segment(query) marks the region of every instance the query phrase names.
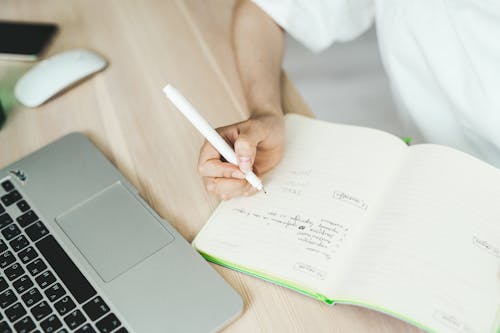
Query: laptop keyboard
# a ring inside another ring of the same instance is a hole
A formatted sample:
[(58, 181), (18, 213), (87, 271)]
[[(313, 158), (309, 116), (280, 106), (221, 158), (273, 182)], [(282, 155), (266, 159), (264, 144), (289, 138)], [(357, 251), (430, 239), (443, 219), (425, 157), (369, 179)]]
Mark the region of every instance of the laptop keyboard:
[(58, 333), (74, 332), (79, 333), (128, 333), (119, 320), (85, 277), (32, 209), (29, 203), (17, 190), (10, 180), (1, 182), (0, 195), (0, 333), (27, 333), (31, 332)]

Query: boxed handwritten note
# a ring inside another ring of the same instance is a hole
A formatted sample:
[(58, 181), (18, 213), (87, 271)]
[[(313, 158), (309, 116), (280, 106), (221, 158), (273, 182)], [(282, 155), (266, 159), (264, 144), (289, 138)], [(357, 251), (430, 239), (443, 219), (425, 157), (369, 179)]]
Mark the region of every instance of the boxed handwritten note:
[(371, 129), (328, 123), (290, 114), (286, 119), (286, 150), (282, 162), (263, 179), (268, 194), (260, 193), (250, 198), (238, 198), (221, 203), (192, 244), (208, 260), (287, 287), (329, 303), (350, 303), (388, 313), (430, 331), (471, 333), (496, 332), (499, 328), (500, 296), (500, 170), (464, 153), (443, 146), (427, 144), (408, 147), (402, 140), (387, 133)]

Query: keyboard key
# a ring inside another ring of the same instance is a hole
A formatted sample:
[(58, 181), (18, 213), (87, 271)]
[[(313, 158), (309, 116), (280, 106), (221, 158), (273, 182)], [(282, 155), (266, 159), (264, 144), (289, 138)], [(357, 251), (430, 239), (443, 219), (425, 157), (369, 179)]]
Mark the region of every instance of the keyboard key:
[(40, 221), (33, 223), (32, 225), (25, 229), (25, 231), (29, 237), (32, 241), (36, 241), (41, 238), (48, 234), (48, 231), (44, 224)]
[(28, 264), (26, 263), (30, 262), (35, 259), (38, 255), (36, 251), (35, 251), (33, 247), (30, 246), (26, 248), (18, 253), (18, 256), (23, 263), (24, 264)]
[(9, 193), (5, 195), (0, 198), (1, 202), (7, 207), (11, 205), (21, 199), (23, 198), (17, 190), (14, 190)]
[(101, 333), (109, 333), (121, 325), (121, 324), (117, 317), (112, 313), (111, 313), (96, 323), (96, 326)]
[(69, 331), (64, 328), (62, 329), (56, 332), (59, 333), (69, 333)]
[(5, 209), (1, 203), (0, 204), (0, 215), (4, 213), (5, 211)]
[(29, 242), (24, 235), (20, 235), (10, 241), (10, 245), (12, 249), (16, 252), (17, 252), (29, 245)]
[(40, 323), (40, 325), (42, 329), (45, 333), (52, 333), (59, 329), (62, 325), (61, 321), (58, 319), (56, 315), (52, 315)]
[(0, 277), (0, 292), (8, 288), (8, 284), (4, 278), (2, 277)]
[(33, 288), (21, 296), (22, 299), (26, 305), (26, 306), (30, 307), (34, 305), (40, 301), (43, 297), (37, 288)]
[(35, 329), (36, 328), (35, 324), (31, 318), (27, 316), (23, 318), (15, 324), (14, 325), (14, 329), (15, 329), (17, 333), (28, 333)]
[(52, 234), (35, 243), (39, 250), (62, 281), (75, 298), (78, 303), (83, 303), (96, 294), (95, 290), (62, 248), (56, 241)]
[(3, 240), (0, 239), (0, 253), (2, 253), (8, 249), (7, 245), (6, 244)]
[(74, 310), (64, 318), (64, 320), (68, 327), (72, 330), (76, 329), (78, 327), (83, 324), (86, 320), (84, 316), (81, 312), (80, 310)]
[(9, 192), (13, 190), (14, 188), (14, 186), (10, 180), (7, 180), (1, 183), (2, 188), (6, 191), (4, 192)]
[(64, 295), (65, 295), (65, 292), (63, 288), (60, 283), (56, 283), (52, 285), (52, 286), (45, 290), (45, 294), (50, 301), (53, 302), (57, 300)]
[(87, 303), (83, 306), (83, 309), (92, 321), (94, 321), (101, 317), (105, 314), (110, 310), (108, 306), (105, 303), (99, 295)]
[(52, 313), (52, 309), (49, 304), (45, 301), (43, 301), (32, 307), (30, 311), (36, 320), (39, 321), (46, 317), (47, 316)]
[(32, 281), (27, 275), (23, 275), (17, 280), (13, 282), (13, 286), (19, 295), (23, 293), (29, 289), (34, 285)]
[(6, 240), (10, 240), (20, 234), (20, 229), (14, 224), (10, 224), (10, 225), (4, 228), (1, 232), (4, 237)]
[(7, 290), (0, 294), (0, 306), (3, 310), (4, 309), (8, 307), (16, 301), (17, 301), (17, 297), (13, 291), (12, 289), (7, 289)]
[(52, 272), (48, 271), (45, 271), (37, 277), (35, 279), (38, 284), (40, 287), (40, 288), (44, 289), (56, 281), (56, 279)]
[(60, 315), (63, 316), (75, 308), (75, 304), (72, 299), (68, 296), (65, 296), (62, 298), (54, 304), (54, 306)]
[(16, 260), (14, 256), (11, 251), (6, 251), (0, 255), (0, 268), (4, 269), (6, 267), (13, 263)]
[(32, 276), (35, 276), (46, 269), (47, 267), (45, 263), (39, 258), (38, 258), (26, 266), (27, 270), (29, 271)]
[(2, 228), (8, 225), (14, 221), (8, 213), (4, 213), (0, 215), (0, 228)]
[(12, 330), (7, 323), (8, 322), (3, 321), (1, 322), (0, 323), (0, 333), (9, 333), (13, 332)]
[(10, 321), (12, 323), (16, 321), (27, 313), (25, 309), (21, 303), (18, 302), (13, 305), (7, 309), (5, 310), (5, 314)]
[(74, 333), (96, 333), (96, 332), (93, 327), (89, 324), (85, 324)]
[(115, 333), (128, 333), (128, 331), (123, 327), (121, 327), (121, 328), (114, 332)]
[(22, 200), (16, 203), (17, 206), (21, 212), (25, 212), (29, 210), (31, 208), (29, 204), (24, 200)]
[(14, 263), (14, 264), (5, 269), (4, 272), (8, 279), (11, 281), (16, 279), (23, 275), (25, 273), (24, 270), (20, 264), (16, 263)]
[(34, 222), (38, 220), (38, 216), (31, 210), (28, 211), (19, 217), (18, 216), (16, 220), (19, 224), (23, 228)]

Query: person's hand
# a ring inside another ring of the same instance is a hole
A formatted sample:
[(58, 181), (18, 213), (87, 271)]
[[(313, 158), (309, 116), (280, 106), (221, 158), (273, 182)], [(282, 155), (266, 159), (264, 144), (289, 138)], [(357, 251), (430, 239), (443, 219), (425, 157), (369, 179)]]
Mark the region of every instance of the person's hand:
[(206, 190), (223, 201), (238, 196), (248, 196), (258, 192), (245, 179), (245, 173), (253, 170), (258, 177), (272, 168), (281, 160), (284, 149), (284, 118), (282, 113), (260, 113), (245, 121), (216, 129), (219, 133), (235, 150), (238, 161), (238, 166), (232, 164), (222, 160), (218, 151), (209, 143), (205, 140), (200, 152), (198, 166), (198, 172), (203, 177)]

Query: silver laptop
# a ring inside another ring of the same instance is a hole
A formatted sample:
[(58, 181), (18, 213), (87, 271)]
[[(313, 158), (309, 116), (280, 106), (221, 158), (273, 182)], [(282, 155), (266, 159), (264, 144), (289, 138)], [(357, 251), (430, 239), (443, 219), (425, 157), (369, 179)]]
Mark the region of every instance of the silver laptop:
[(139, 195), (137, 191), (113, 166), (84, 135), (75, 133), (66, 136), (0, 171), (0, 332), (79, 332), (121, 333), (212, 332), (218, 331), (241, 313), (243, 307), (241, 298), (193, 249), (172, 226), (158, 216)]

